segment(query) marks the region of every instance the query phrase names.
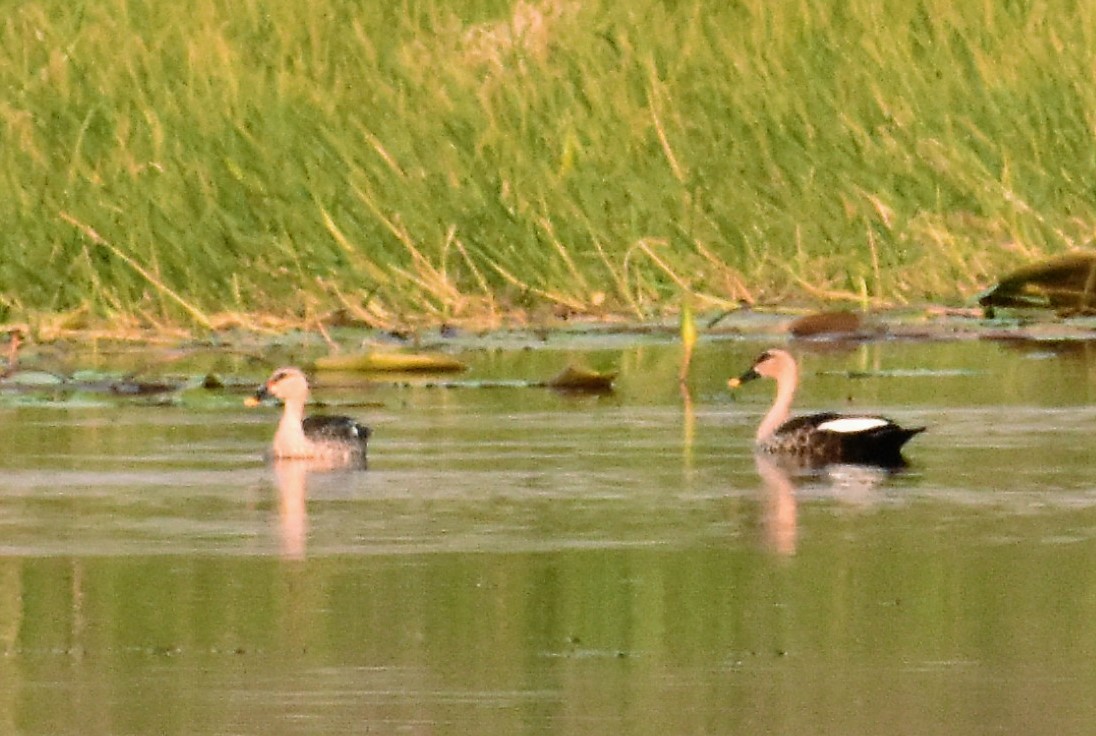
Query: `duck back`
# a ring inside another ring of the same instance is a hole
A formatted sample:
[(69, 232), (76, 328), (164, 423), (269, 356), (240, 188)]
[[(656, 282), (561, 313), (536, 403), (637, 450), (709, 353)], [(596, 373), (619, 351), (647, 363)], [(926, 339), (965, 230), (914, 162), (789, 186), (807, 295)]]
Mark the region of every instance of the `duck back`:
[(347, 449), (358, 448), (364, 452), (371, 430), (350, 417), (340, 416), (315, 415), (304, 418), (302, 422), (302, 428), (306, 437), (313, 442), (322, 443), (338, 443), (347, 445)]
[(771, 436), (759, 444), (759, 449), (767, 453), (790, 456), (800, 463), (813, 467), (836, 463), (849, 463), (873, 465), (884, 467), (901, 467), (907, 464), (901, 454), (901, 447), (914, 436), (923, 431), (925, 427), (903, 428), (885, 417), (865, 416), (852, 417), (831, 412), (795, 417), (782, 424)]

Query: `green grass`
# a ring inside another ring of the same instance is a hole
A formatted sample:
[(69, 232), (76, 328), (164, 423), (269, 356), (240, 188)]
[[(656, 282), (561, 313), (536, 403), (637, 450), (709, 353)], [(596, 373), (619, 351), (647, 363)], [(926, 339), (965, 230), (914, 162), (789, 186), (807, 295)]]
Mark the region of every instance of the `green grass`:
[(205, 0), (179, 4), (134, 0), (46, 0), (14, 4), (0, 21), (0, 286), (0, 318), (10, 321), (77, 311), (95, 321), (137, 320), (165, 325), (216, 326), (224, 313), (306, 321), (337, 311), (379, 325), (565, 311), (649, 315), (676, 308), (685, 290), (699, 307), (812, 298), (883, 304), (962, 301), (998, 273), (1035, 257), (1090, 244), (1096, 231), (1096, 7), (1090, 3), (978, 2), (879, 0), (771, 2), (555, 0), (509, 3)]

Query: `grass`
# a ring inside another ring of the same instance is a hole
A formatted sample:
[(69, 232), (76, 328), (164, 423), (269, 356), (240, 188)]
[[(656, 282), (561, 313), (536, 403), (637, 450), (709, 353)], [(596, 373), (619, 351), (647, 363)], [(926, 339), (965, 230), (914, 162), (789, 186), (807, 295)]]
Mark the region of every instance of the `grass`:
[(1036, 257), (1090, 244), (1096, 232), (1096, 7), (1089, 3), (965, 2), (880, 0), (768, 2), (566, 0), (372, 3), (320, 0), (311, 3), (205, 0), (177, 5), (136, 0), (19, 2), (0, 21), (0, 178), (6, 196), (0, 201), (0, 321), (70, 315), (74, 321), (213, 329), (235, 322), (303, 323), (344, 317), (380, 326), (467, 320), (491, 321), (577, 313), (649, 316), (677, 309), (685, 292), (697, 309), (806, 298), (873, 305), (962, 301), (1002, 272)]

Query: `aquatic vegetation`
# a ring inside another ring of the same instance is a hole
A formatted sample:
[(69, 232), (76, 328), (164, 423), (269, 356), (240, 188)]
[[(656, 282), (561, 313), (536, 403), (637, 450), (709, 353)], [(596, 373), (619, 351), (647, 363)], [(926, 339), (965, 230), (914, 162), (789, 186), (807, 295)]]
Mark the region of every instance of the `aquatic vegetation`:
[(679, 383), (684, 384), (687, 379), (698, 334), (695, 320), (690, 303), (685, 299), (682, 304), (679, 316), (679, 335), (682, 346), (682, 357), (679, 372)]
[(590, 392), (594, 393), (611, 392), (613, 388), (613, 383), (619, 373), (612, 371), (599, 371), (575, 365), (569, 365), (542, 385), (550, 388), (563, 391)]
[(787, 326), (788, 333), (797, 338), (830, 337), (847, 337), (859, 334), (864, 324), (863, 316), (857, 313), (846, 310), (813, 312), (794, 319)]
[(314, 363), (316, 369), (330, 371), (387, 372), (438, 373), (459, 372), (467, 369), (467, 364), (451, 356), (433, 353), (411, 353), (377, 350), (371, 350), (363, 353), (326, 355), (317, 358)]
[(580, 315), (649, 317), (675, 311), (685, 291), (698, 311), (802, 297), (873, 305), (965, 300), (1020, 258), (1035, 259), (1092, 241), (1091, 168), (1095, 7), (1081, 2), (1049, 12), (1037, 4), (809, 0), (792, 4), (698, 0), (684, 3), (539, 0), (365, 5), (351, 0), (322, 0), (308, 5), (212, 0), (199, 6), (116, 2), (85, 4), (39, 0), (17, 4), (0, 23), (0, 123), (3, 178), (0, 321), (25, 320), (36, 330), (144, 325), (161, 329), (284, 328), (334, 320), (374, 326), (465, 321), (494, 325)]

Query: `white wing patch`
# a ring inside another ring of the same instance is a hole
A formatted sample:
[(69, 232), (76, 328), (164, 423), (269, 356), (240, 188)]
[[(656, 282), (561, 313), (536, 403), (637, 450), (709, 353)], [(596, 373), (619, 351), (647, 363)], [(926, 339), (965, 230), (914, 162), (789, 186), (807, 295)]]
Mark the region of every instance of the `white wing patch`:
[(841, 433), (854, 433), (867, 431), (888, 425), (889, 421), (876, 417), (843, 417), (828, 421), (818, 425), (817, 429)]

